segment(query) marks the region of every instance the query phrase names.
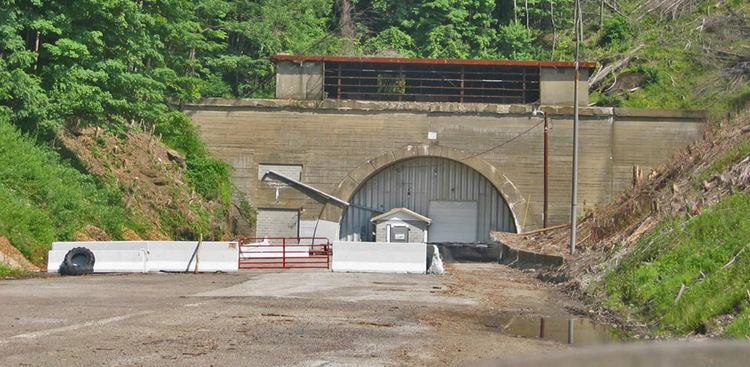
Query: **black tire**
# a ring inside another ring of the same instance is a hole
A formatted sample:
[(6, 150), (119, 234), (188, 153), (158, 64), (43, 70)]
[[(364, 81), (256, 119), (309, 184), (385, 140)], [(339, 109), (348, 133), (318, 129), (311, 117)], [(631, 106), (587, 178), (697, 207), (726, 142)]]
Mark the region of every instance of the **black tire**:
[(95, 259), (93, 252), (86, 248), (82, 247), (72, 248), (66, 255), (63, 262), (61, 265), (59, 270), (62, 275), (79, 275), (92, 274), (94, 269)]

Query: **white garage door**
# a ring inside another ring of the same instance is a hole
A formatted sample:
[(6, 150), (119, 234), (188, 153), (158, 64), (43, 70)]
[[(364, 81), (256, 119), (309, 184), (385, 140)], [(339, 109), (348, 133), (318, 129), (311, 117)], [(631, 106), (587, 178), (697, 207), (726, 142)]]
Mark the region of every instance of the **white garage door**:
[(478, 211), (477, 202), (473, 201), (431, 201), (429, 204), (429, 210), (428, 217), (433, 220), (428, 230), (428, 238), (429, 242), (451, 242), (468, 243), (477, 241), (477, 219)]

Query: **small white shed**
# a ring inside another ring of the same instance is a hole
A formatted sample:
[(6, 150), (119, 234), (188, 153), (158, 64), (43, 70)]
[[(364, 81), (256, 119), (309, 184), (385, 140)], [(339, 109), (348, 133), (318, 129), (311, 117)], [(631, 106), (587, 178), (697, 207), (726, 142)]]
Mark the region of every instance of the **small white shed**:
[(376, 242), (400, 243), (419, 242), (427, 243), (428, 239), (428, 228), (431, 222), (431, 219), (406, 208), (395, 208), (376, 216), (370, 220), (375, 224), (376, 230)]

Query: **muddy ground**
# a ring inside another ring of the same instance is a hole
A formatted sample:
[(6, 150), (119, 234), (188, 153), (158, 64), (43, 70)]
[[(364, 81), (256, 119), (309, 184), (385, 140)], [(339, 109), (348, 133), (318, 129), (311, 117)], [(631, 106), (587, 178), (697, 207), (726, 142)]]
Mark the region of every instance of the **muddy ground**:
[(447, 275), (346, 274), (323, 271), (259, 271), (230, 274), (132, 274), (0, 281), (0, 366), (50, 366), (87, 365), (132, 366), (176, 365), (329, 366), (343, 365), (376, 366), (387, 365), (436, 366), (471, 365), (476, 362), (557, 351), (568, 348), (562, 343), (503, 335), (493, 321), (497, 315), (567, 317), (567, 310), (580, 307), (552, 285), (543, 283), (520, 271), (496, 264), (452, 264)]

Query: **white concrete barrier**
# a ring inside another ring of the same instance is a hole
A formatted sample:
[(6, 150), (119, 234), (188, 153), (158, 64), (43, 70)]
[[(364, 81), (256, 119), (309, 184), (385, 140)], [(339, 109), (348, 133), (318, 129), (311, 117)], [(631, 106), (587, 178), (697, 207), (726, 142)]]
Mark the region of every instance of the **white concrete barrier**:
[[(148, 241), (148, 271), (156, 272), (159, 271), (194, 271), (196, 264), (195, 258), (190, 264), (190, 260), (196, 248), (197, 241)], [(203, 241), (197, 254), (198, 259), (197, 264), (199, 272), (213, 272), (217, 271), (234, 272), (238, 270), (238, 250), (236, 242), (223, 242)]]
[(427, 266), (426, 243), (396, 243), (336, 241), (332, 245), (333, 254), (331, 267), (334, 272), (372, 272), (395, 273), (425, 273)]
[[(103, 251), (93, 251), (95, 259), (94, 268), (94, 273), (125, 272), (146, 272), (147, 255), (145, 251), (141, 250), (107, 250)], [(58, 272), (61, 265), (68, 250), (53, 250), (49, 252), (48, 267), (47, 272)], [(86, 247), (84, 246), (75, 246), (78, 247)]]
[(231, 272), (238, 272), (238, 248), (236, 242), (203, 241), (196, 257), (191, 260), (196, 249), (198, 241), (87, 241), (85, 242), (54, 242), (48, 258), (48, 272), (58, 272), (66, 253), (70, 250), (77, 247), (84, 247), (92, 251), (95, 257), (94, 272), (125, 272), (194, 271), (197, 267), (199, 272), (214, 272), (218, 271)]
[(77, 247), (84, 247), (92, 251), (105, 250), (136, 251), (142, 250), (147, 251), (147, 241), (62, 241), (60, 242), (53, 242), (51, 250), (69, 251), (70, 250)]

